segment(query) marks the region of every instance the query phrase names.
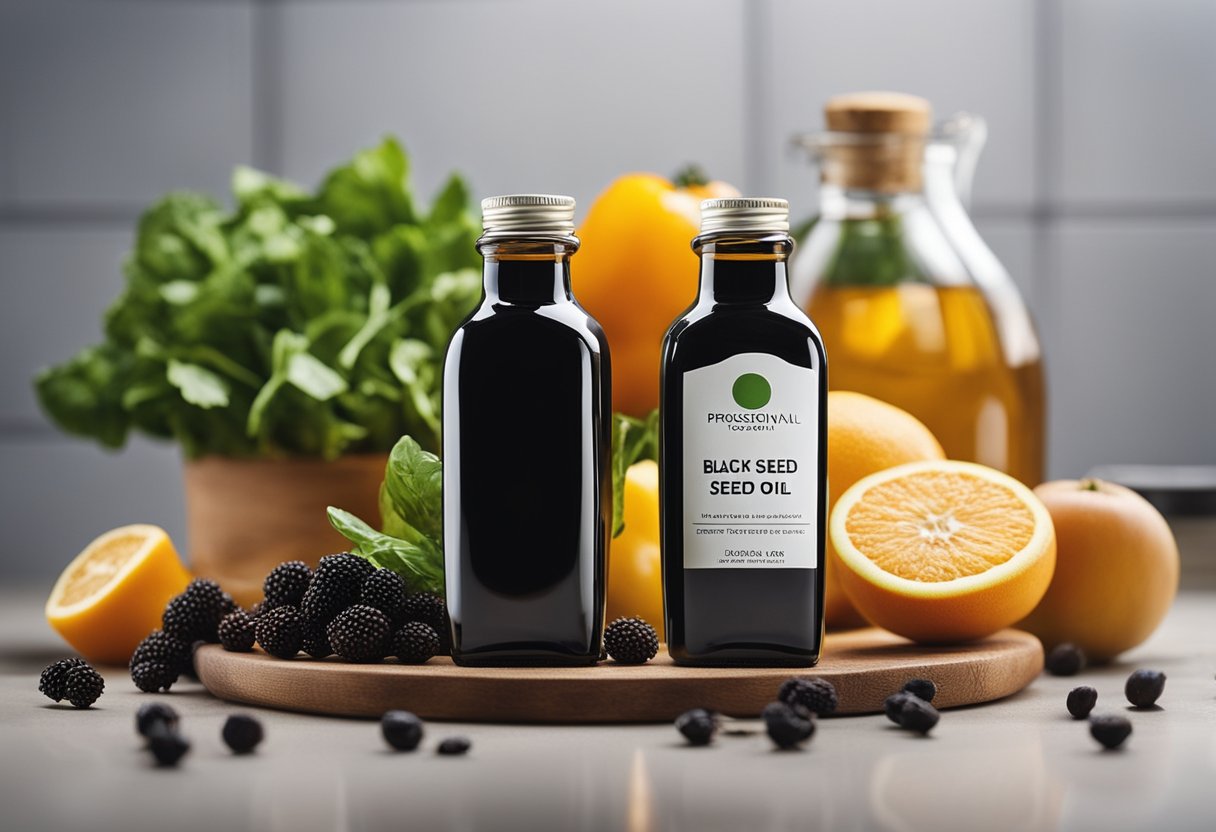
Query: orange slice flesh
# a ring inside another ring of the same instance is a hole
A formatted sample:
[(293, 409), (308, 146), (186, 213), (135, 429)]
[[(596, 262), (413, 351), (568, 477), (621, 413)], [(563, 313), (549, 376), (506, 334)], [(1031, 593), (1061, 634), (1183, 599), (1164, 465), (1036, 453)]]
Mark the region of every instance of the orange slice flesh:
[(842, 495), (831, 515), (831, 539), (845, 567), (840, 578), (847, 595), (864, 615), (873, 622), (906, 637), (929, 644), (976, 640), (1010, 625), (1032, 610), (1046, 591), (1055, 565), (1055, 534), (1048, 511), (1029, 489), (1009, 476), (984, 466), (959, 461), (928, 461), (897, 466), (862, 479)]
[(158, 527), (149, 525), (131, 525), (112, 530), (94, 540), (66, 567), (53, 588), (45, 609), (48, 622), (74, 648), (90, 661), (109, 664), (125, 664), (136, 646), (147, 634), (160, 625), (161, 615), (168, 600), (184, 589), (190, 578), (166, 532)]

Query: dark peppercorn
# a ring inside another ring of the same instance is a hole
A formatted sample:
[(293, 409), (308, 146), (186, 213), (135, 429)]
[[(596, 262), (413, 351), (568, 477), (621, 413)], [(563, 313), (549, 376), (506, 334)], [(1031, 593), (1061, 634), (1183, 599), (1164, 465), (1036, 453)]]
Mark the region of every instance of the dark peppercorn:
[(791, 678), (782, 684), (778, 693), (778, 700), (791, 705), (799, 704), (818, 716), (825, 716), (834, 712), (838, 706), (838, 697), (834, 686), (827, 680), (820, 678), (805, 679), (801, 678)]
[(234, 652), (250, 652), (254, 646), (256, 635), (256, 619), (243, 610), (237, 610), (226, 615), (222, 618), (218, 626), (218, 637), (223, 649)]
[(227, 718), (221, 732), (222, 739), (235, 754), (246, 754), (252, 752), (263, 739), (264, 735), (262, 724), (252, 716), (244, 714), (233, 714)]
[(902, 690), (916, 696), (925, 702), (932, 702), (937, 692), (937, 688), (934, 682), (928, 679), (917, 678), (909, 680), (904, 684)]
[(406, 621), (407, 593), (406, 585), (401, 576), (389, 569), (380, 568), (376, 570), (363, 581), (360, 592), (361, 603), (379, 610), (389, 619), (392, 625), (396, 626)]
[(1125, 685), (1125, 695), (1129, 702), (1137, 708), (1144, 709), (1152, 707), (1163, 693), (1166, 677), (1164, 673), (1157, 671), (1145, 669), (1138, 669), (1129, 676)]
[(1097, 691), (1091, 686), (1079, 686), (1071, 690), (1067, 696), (1066, 705), (1069, 712), (1075, 719), (1083, 719), (1087, 717), (1095, 706), (1097, 699)]
[(80, 658), (69, 658), (54, 662), (41, 672), (38, 690), (57, 703), (65, 698), (65, 690), (66, 678), (69, 671), (76, 667), (87, 666), (87, 662)]
[(165, 767), (175, 767), (190, 749), (190, 744), (178, 731), (169, 728), (162, 724), (158, 724), (151, 727), (147, 746), (158, 766)]
[(438, 754), (450, 756), (461, 755), (465, 754), (471, 747), (471, 742), (468, 738), (458, 736), (446, 738), (439, 743), (436, 750)]
[(887, 697), (884, 703), (884, 711), (888, 719), (897, 725), (901, 725), (901, 716), (904, 703), (914, 695), (905, 691), (901, 691)]
[(440, 641), (438, 636), (430, 626), (421, 622), (413, 621), (405, 624), (393, 635), (390, 654), (398, 657), (403, 664), (422, 664), (439, 653)]
[(150, 702), (141, 705), (136, 714), (136, 729), (138, 734), (145, 738), (149, 738), (158, 725), (163, 730), (176, 732), (179, 722), (179, 715), (171, 706), (158, 702)]
[(139, 690), (148, 693), (154, 693), (160, 691), (168, 691), (179, 678), (179, 674), (171, 667), (163, 662), (155, 661), (144, 661), (131, 667), (130, 672), (131, 679)]
[(718, 720), (715, 714), (705, 709), (698, 708), (687, 711), (678, 716), (674, 724), (690, 745), (699, 746), (708, 745), (713, 739), (718, 727)]
[(1045, 669), (1051, 674), (1057, 676), (1070, 676), (1075, 675), (1085, 668), (1087, 661), (1084, 651), (1076, 645), (1071, 643), (1063, 643), (1054, 647), (1047, 655), (1045, 661)]
[(1106, 749), (1113, 749), (1118, 747), (1132, 734), (1132, 726), (1129, 720), (1124, 717), (1116, 715), (1101, 715), (1089, 717), (1090, 734)]
[(64, 678), (64, 685), (63, 690), (64, 696), (74, 707), (82, 709), (91, 707), (101, 695), (105, 685), (104, 680), (99, 673), (86, 663), (68, 669)]
[(815, 729), (813, 717), (810, 711), (798, 704), (792, 705), (780, 701), (767, 704), (762, 714), (769, 737), (780, 749), (787, 750), (796, 748), (812, 736)]
[(365, 605), (357, 604), (339, 614), (327, 627), (327, 637), (335, 653), (346, 660), (353, 662), (374, 662), (382, 660), (390, 649), (391, 633), (391, 623), (381, 611)]
[(386, 742), (394, 749), (400, 751), (412, 751), (416, 749), (425, 733), (422, 721), (413, 713), (401, 710), (393, 710), (385, 713), (381, 720), (381, 731)]
[(296, 560), (281, 563), (268, 574), (263, 583), (264, 609), (271, 609), (283, 606), (296, 606), (300, 605), (313, 577), (312, 571), (304, 562)]
[(911, 694), (904, 701), (900, 713), (899, 725), (903, 728), (926, 736), (933, 729), (940, 719), (940, 714), (931, 704)]
[(604, 647), (611, 658), (622, 664), (641, 664), (655, 657), (658, 650), (658, 639), (656, 631), (650, 624), (639, 618), (618, 618), (609, 624), (604, 634)]
[(278, 658), (287, 659), (293, 658), (302, 647), (303, 625), (298, 610), (292, 606), (283, 606), (266, 612), (257, 620), (255, 632), (257, 643), (269, 654)]

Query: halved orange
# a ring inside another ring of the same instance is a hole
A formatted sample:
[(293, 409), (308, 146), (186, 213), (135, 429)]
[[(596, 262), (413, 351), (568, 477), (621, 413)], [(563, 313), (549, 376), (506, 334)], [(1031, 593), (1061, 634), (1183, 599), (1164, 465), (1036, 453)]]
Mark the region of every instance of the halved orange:
[(1030, 490), (1010, 476), (978, 464), (956, 461), (925, 461), (897, 466), (861, 479), (840, 497), (829, 521), (832, 541), (844, 567), (839, 575), (844, 590), (862, 614), (872, 622), (902, 636), (923, 643), (949, 643), (977, 640), (1011, 625), (1032, 611), (1047, 590), (1055, 567), (1056, 543), (1052, 520), (1045, 506)]
[(191, 579), (166, 532), (157, 526), (137, 524), (116, 528), (95, 539), (68, 565), (58, 579), (46, 604), (45, 612), (48, 622), (76, 650), (92, 662), (125, 665), (141, 640), (160, 625), (163, 609), (169, 600), (184, 589)]

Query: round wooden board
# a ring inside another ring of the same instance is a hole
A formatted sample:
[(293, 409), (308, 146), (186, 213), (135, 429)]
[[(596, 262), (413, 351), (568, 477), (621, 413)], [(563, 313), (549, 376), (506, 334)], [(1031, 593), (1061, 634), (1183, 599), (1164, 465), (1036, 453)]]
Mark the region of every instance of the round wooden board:
[(668, 721), (691, 707), (704, 707), (737, 717), (755, 717), (774, 697), (781, 682), (795, 675), (824, 677), (836, 685), (843, 715), (880, 712), (885, 698), (913, 677), (933, 679), (939, 690), (933, 704), (946, 708), (990, 701), (1011, 695), (1026, 686), (1043, 668), (1043, 650), (1034, 635), (1007, 629), (979, 643), (949, 647), (918, 646), (879, 629), (865, 629), (828, 635), (820, 664), (813, 668), (698, 668), (674, 666), (663, 649), (655, 660), (643, 666), (627, 666), (608, 661), (591, 668), (463, 668), (442, 657), (421, 665), (347, 663), (335, 658), (278, 660), (261, 653), (229, 653), (217, 645), (204, 645), (196, 652), (195, 665), (201, 681), (212, 694), (231, 701), (295, 711), (346, 716), (378, 717), (389, 709), (406, 709), (428, 719), (497, 722), (580, 723)]

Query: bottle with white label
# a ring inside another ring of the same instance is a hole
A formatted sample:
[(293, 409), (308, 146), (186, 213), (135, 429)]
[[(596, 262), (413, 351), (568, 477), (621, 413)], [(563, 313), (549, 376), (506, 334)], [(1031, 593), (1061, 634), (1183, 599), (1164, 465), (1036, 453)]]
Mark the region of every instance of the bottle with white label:
[(786, 262), (793, 248), (785, 199), (713, 199), (703, 202), (701, 232), (692, 244), (701, 259), (699, 297), (666, 333), (663, 350), (660, 449), (663, 576), (668, 647), (674, 662), (694, 665), (810, 666), (818, 661), (823, 629), (823, 570), (826, 503), (826, 363), (822, 340), (808, 316), (790, 299)]

